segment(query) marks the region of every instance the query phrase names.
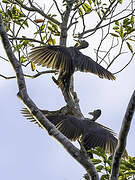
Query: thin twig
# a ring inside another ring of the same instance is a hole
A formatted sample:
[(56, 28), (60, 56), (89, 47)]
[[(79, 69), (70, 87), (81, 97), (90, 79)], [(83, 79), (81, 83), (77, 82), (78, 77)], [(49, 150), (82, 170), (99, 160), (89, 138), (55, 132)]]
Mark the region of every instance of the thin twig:
[[(109, 6), (103, 16), (100, 21), (96, 26), (95, 28), (91, 29), (90, 29), (79, 34), (79, 37), (83, 37), (83, 35), (88, 33), (91, 32), (96, 31), (98, 29), (102, 27), (100, 26), (106, 17), (108, 12), (109, 12), (114, 3), (116, 2), (115, 7), (116, 5), (117, 7), (118, 1), (117, 3), (116, 0), (112, 1), (114, 2), (111, 2)], [(108, 13), (108, 15), (109, 15), (109, 14)]]
[[(135, 8), (133, 11), (134, 12), (129, 13), (129, 14), (117, 19), (113, 20), (112, 21), (101, 26), (96, 25), (95, 27), (84, 32), (77, 35), (80, 37), (86, 38), (94, 34), (97, 30), (105, 27), (111, 24), (117, 22), (115, 21), (119, 21), (129, 17), (130, 16), (135, 12)], [(93, 32), (91, 34), (84, 36), (84, 34), (91, 33), (89, 32)]]
[[(47, 70), (49, 71), (45, 71), (39, 72), (36, 74), (32, 76), (32, 75), (23, 74), (23, 76), (31, 79), (34, 79), (40, 76), (40, 75), (54, 73), (58, 73), (58, 71), (56, 70)], [(17, 77), (15, 76), (10, 76), (8, 77), (1, 74), (0, 73), (0, 77), (1, 77), (7, 80), (11, 79), (15, 79)]]
[(61, 16), (62, 18), (62, 13), (59, 8), (58, 3), (57, 4), (56, 0), (53, 0), (53, 2), (54, 2), (57, 9), (57, 10)]
[(9, 38), (9, 40), (27, 40), (31, 42), (36, 42), (42, 44), (44, 44), (44, 42), (31, 38), (23, 37), (13, 37), (12, 35), (8, 35), (12, 38)]
[[(59, 26), (62, 24), (57, 20), (50, 16), (49, 16), (46, 14), (41, 10), (33, 5), (33, 3), (31, 3), (31, 7), (29, 7), (24, 4), (20, 1), (19, 0), (15, 0), (17, 3), (19, 5), (23, 8), (29, 11), (37, 12), (45, 18), (51, 21)], [(11, 1), (9, 0), (8, 0), (9, 2)]]
[(119, 73), (123, 71), (132, 61), (135, 54), (135, 53), (133, 53), (131, 58), (127, 64), (122, 68), (118, 71), (112, 74), (114, 74), (114, 75)]

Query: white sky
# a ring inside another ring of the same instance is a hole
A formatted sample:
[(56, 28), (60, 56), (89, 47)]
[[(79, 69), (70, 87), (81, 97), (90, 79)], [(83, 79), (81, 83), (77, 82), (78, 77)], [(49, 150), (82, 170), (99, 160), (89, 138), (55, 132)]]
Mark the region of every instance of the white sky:
[[(16, 95), (18, 91), (15, 78), (14, 80), (7, 80), (0, 78), (0, 111), (1, 115), (0, 136), (0, 179), (7, 180), (26, 180), (30, 179), (35, 180), (39, 179), (42, 180), (82, 180), (82, 177), (85, 172), (81, 166), (71, 157), (67, 153), (62, 146), (58, 143), (44, 131), (37, 126), (27, 121), (20, 113), (20, 109), (24, 107), (21, 101), (17, 97)], [(103, 80), (94, 75), (90, 74), (77, 72), (74, 76), (75, 78), (75, 88), (78, 94), (82, 111), (88, 118), (88, 112), (98, 108), (102, 108), (102, 115), (98, 122), (112, 128), (115, 132), (119, 132), (122, 120), (132, 93), (134, 90), (135, 81), (133, 77), (135, 65), (133, 61), (128, 68), (116, 76), (116, 81)], [(29, 95), (41, 109), (55, 110), (65, 105), (65, 103), (60, 91), (52, 81), (51, 79), (51, 75), (45, 75), (33, 80), (27, 78), (26, 81)], [(135, 145), (134, 143), (135, 133), (134, 129), (135, 125), (135, 118), (134, 116), (128, 137), (127, 148), (130, 156), (135, 156)], [(0, 60), (0, 74), (10, 76), (15, 74), (9, 64)], [(90, 41), (90, 47), (83, 51), (82, 52), (94, 58), (94, 50), (99, 41), (94, 39)], [(0, 44), (0, 55), (6, 54), (3, 50), (2, 44)], [(126, 61), (129, 57), (129, 55), (125, 55), (122, 61)]]

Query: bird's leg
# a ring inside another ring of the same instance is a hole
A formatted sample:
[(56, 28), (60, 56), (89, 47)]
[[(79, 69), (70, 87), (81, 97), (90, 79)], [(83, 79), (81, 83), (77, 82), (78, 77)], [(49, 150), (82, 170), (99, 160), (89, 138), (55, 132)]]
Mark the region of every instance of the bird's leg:
[(67, 91), (64, 84), (65, 84), (63, 78), (62, 79), (60, 78), (59, 77), (57, 81), (53, 75), (52, 78), (52, 79), (56, 85), (60, 88), (64, 96), (67, 103), (68, 105), (70, 103), (71, 104), (75, 103), (73, 101), (73, 99), (69, 91)]
[[(70, 108), (73, 113), (74, 114), (78, 116), (76, 117), (80, 117), (82, 118), (83, 116), (80, 110), (79, 103), (78, 105), (79, 100), (77, 98), (76, 99), (74, 95), (71, 94), (74, 93), (73, 91), (73, 87), (71, 87), (71, 91), (70, 90), (70, 81), (72, 77), (71, 73), (69, 76), (68, 74), (61, 71), (59, 75), (58, 80), (56, 80), (53, 76), (52, 78), (55, 83), (61, 90), (63, 94), (65, 100), (68, 106), (69, 108), (70, 106)], [(71, 92), (72, 91), (72, 93)]]
[(69, 101), (73, 101), (72, 95), (70, 91), (70, 83), (71, 75), (68, 74), (62, 71), (61, 71), (58, 78), (58, 87), (60, 87), (63, 93), (67, 96)]

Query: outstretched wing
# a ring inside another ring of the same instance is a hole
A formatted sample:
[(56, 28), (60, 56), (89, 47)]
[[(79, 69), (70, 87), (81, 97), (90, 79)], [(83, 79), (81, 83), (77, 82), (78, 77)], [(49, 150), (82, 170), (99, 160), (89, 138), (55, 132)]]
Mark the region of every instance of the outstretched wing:
[[(112, 130), (97, 123), (92, 121), (79, 119), (71, 115), (60, 115), (51, 113), (53, 114), (47, 113), (50, 111), (42, 111), (49, 121), (55, 125), (57, 129), (69, 139), (72, 141), (74, 141), (80, 138), (81, 136), (81, 141), (86, 150), (88, 150), (92, 148), (98, 147), (98, 146), (104, 149), (106, 152), (111, 154), (114, 153), (118, 141), (115, 136), (115, 134)], [(25, 117), (33, 122), (37, 122), (36, 121), (31, 113), (25, 108), (21, 110), (21, 112)]]
[(84, 123), (87, 128), (85, 128), (85, 130), (82, 136), (82, 143), (84, 146), (86, 150), (88, 150), (92, 148), (98, 147), (98, 146), (104, 149), (106, 153), (110, 153), (110, 154), (114, 153), (115, 149), (117, 145), (118, 141), (115, 136), (115, 134), (112, 130), (101, 125), (95, 122), (91, 122), (85, 121)]
[(39, 66), (50, 68), (58, 70), (61, 70), (68, 73), (72, 73), (73, 69), (73, 64), (72, 58), (66, 47), (62, 46), (50, 46), (44, 45), (46, 46), (41, 46), (33, 48), (29, 54), (29, 59), (33, 62)]
[(83, 55), (79, 50), (75, 58), (75, 66), (76, 70), (84, 72), (89, 72), (93, 73), (97, 75), (101, 78), (105, 78), (110, 80), (114, 80), (116, 79), (114, 75), (106, 69), (97, 63), (89, 57), (85, 55)]
[[(50, 111), (45, 110), (41, 110), (41, 111), (50, 122), (56, 126), (56, 125), (62, 121), (62, 117), (58, 116), (57, 113), (54, 113)], [(40, 124), (38, 124), (38, 123), (35, 119), (31, 112), (26, 108), (22, 108), (24, 109), (21, 109), (21, 114), (29, 120), (31, 121), (29, 122), (34, 122), (35, 123), (39, 125), (39, 127), (41, 127)]]
[(75, 117), (70, 115), (65, 115), (67, 116), (63, 116), (66, 118), (62, 118), (64, 119), (56, 126), (60, 132), (64, 134), (66, 137), (72, 141), (77, 141), (75, 140), (79, 139), (83, 132), (83, 127), (82, 120), (79, 119)]
[[(77, 118), (76, 118), (73, 116), (68, 115), (64, 116), (65, 115), (60, 115), (53, 113), (55, 114), (51, 113), (47, 113), (50, 111), (41, 110), (48, 120), (55, 125), (57, 129), (69, 139), (73, 141), (77, 140), (81, 135), (83, 131), (83, 127), (81, 121)], [(37, 123), (32, 114), (25, 108), (24, 107), (21, 111), (21, 112), (23, 115), (25, 117), (32, 122), (33, 122)], [(38, 125), (41, 127), (39, 124)]]

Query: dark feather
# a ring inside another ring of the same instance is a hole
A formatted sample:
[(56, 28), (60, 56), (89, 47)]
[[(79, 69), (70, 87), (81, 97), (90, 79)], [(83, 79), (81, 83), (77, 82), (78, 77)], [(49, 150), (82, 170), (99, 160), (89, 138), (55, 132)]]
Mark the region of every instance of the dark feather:
[[(76, 140), (80, 139), (82, 143), (86, 150), (99, 146), (105, 150), (106, 152), (111, 154), (114, 153), (117, 143), (118, 142), (115, 136), (116, 135), (112, 130), (89, 119), (81, 119), (74, 117), (76, 116), (68, 115), (60, 115), (57, 113), (49, 113), (49, 111), (43, 110), (41, 110), (48, 120), (55, 125), (58, 130), (62, 133), (69, 139), (72, 141), (76, 141)], [(21, 110), (21, 112), (27, 119), (33, 121), (31, 122), (35, 122), (36, 121), (31, 113), (25, 108)]]
[[(41, 65), (41, 66), (54, 69), (59, 70), (62, 78), (62, 82), (64, 85), (65, 86), (66, 84), (66, 90), (69, 91), (70, 82), (66, 82), (69, 81), (70, 81), (71, 77), (75, 70), (85, 72), (89, 72), (97, 75), (101, 78), (105, 78), (110, 80), (114, 80), (115, 78), (115, 76), (110, 72), (106, 69), (104, 68), (89, 57), (85, 55), (82, 54), (77, 47), (73, 47), (55, 46), (49, 46), (45, 45), (45, 46), (36, 47), (32, 49), (32, 50), (29, 54), (29, 59), (33, 62), (39, 66)], [(67, 77), (68, 79), (68, 80), (66, 79)]]

